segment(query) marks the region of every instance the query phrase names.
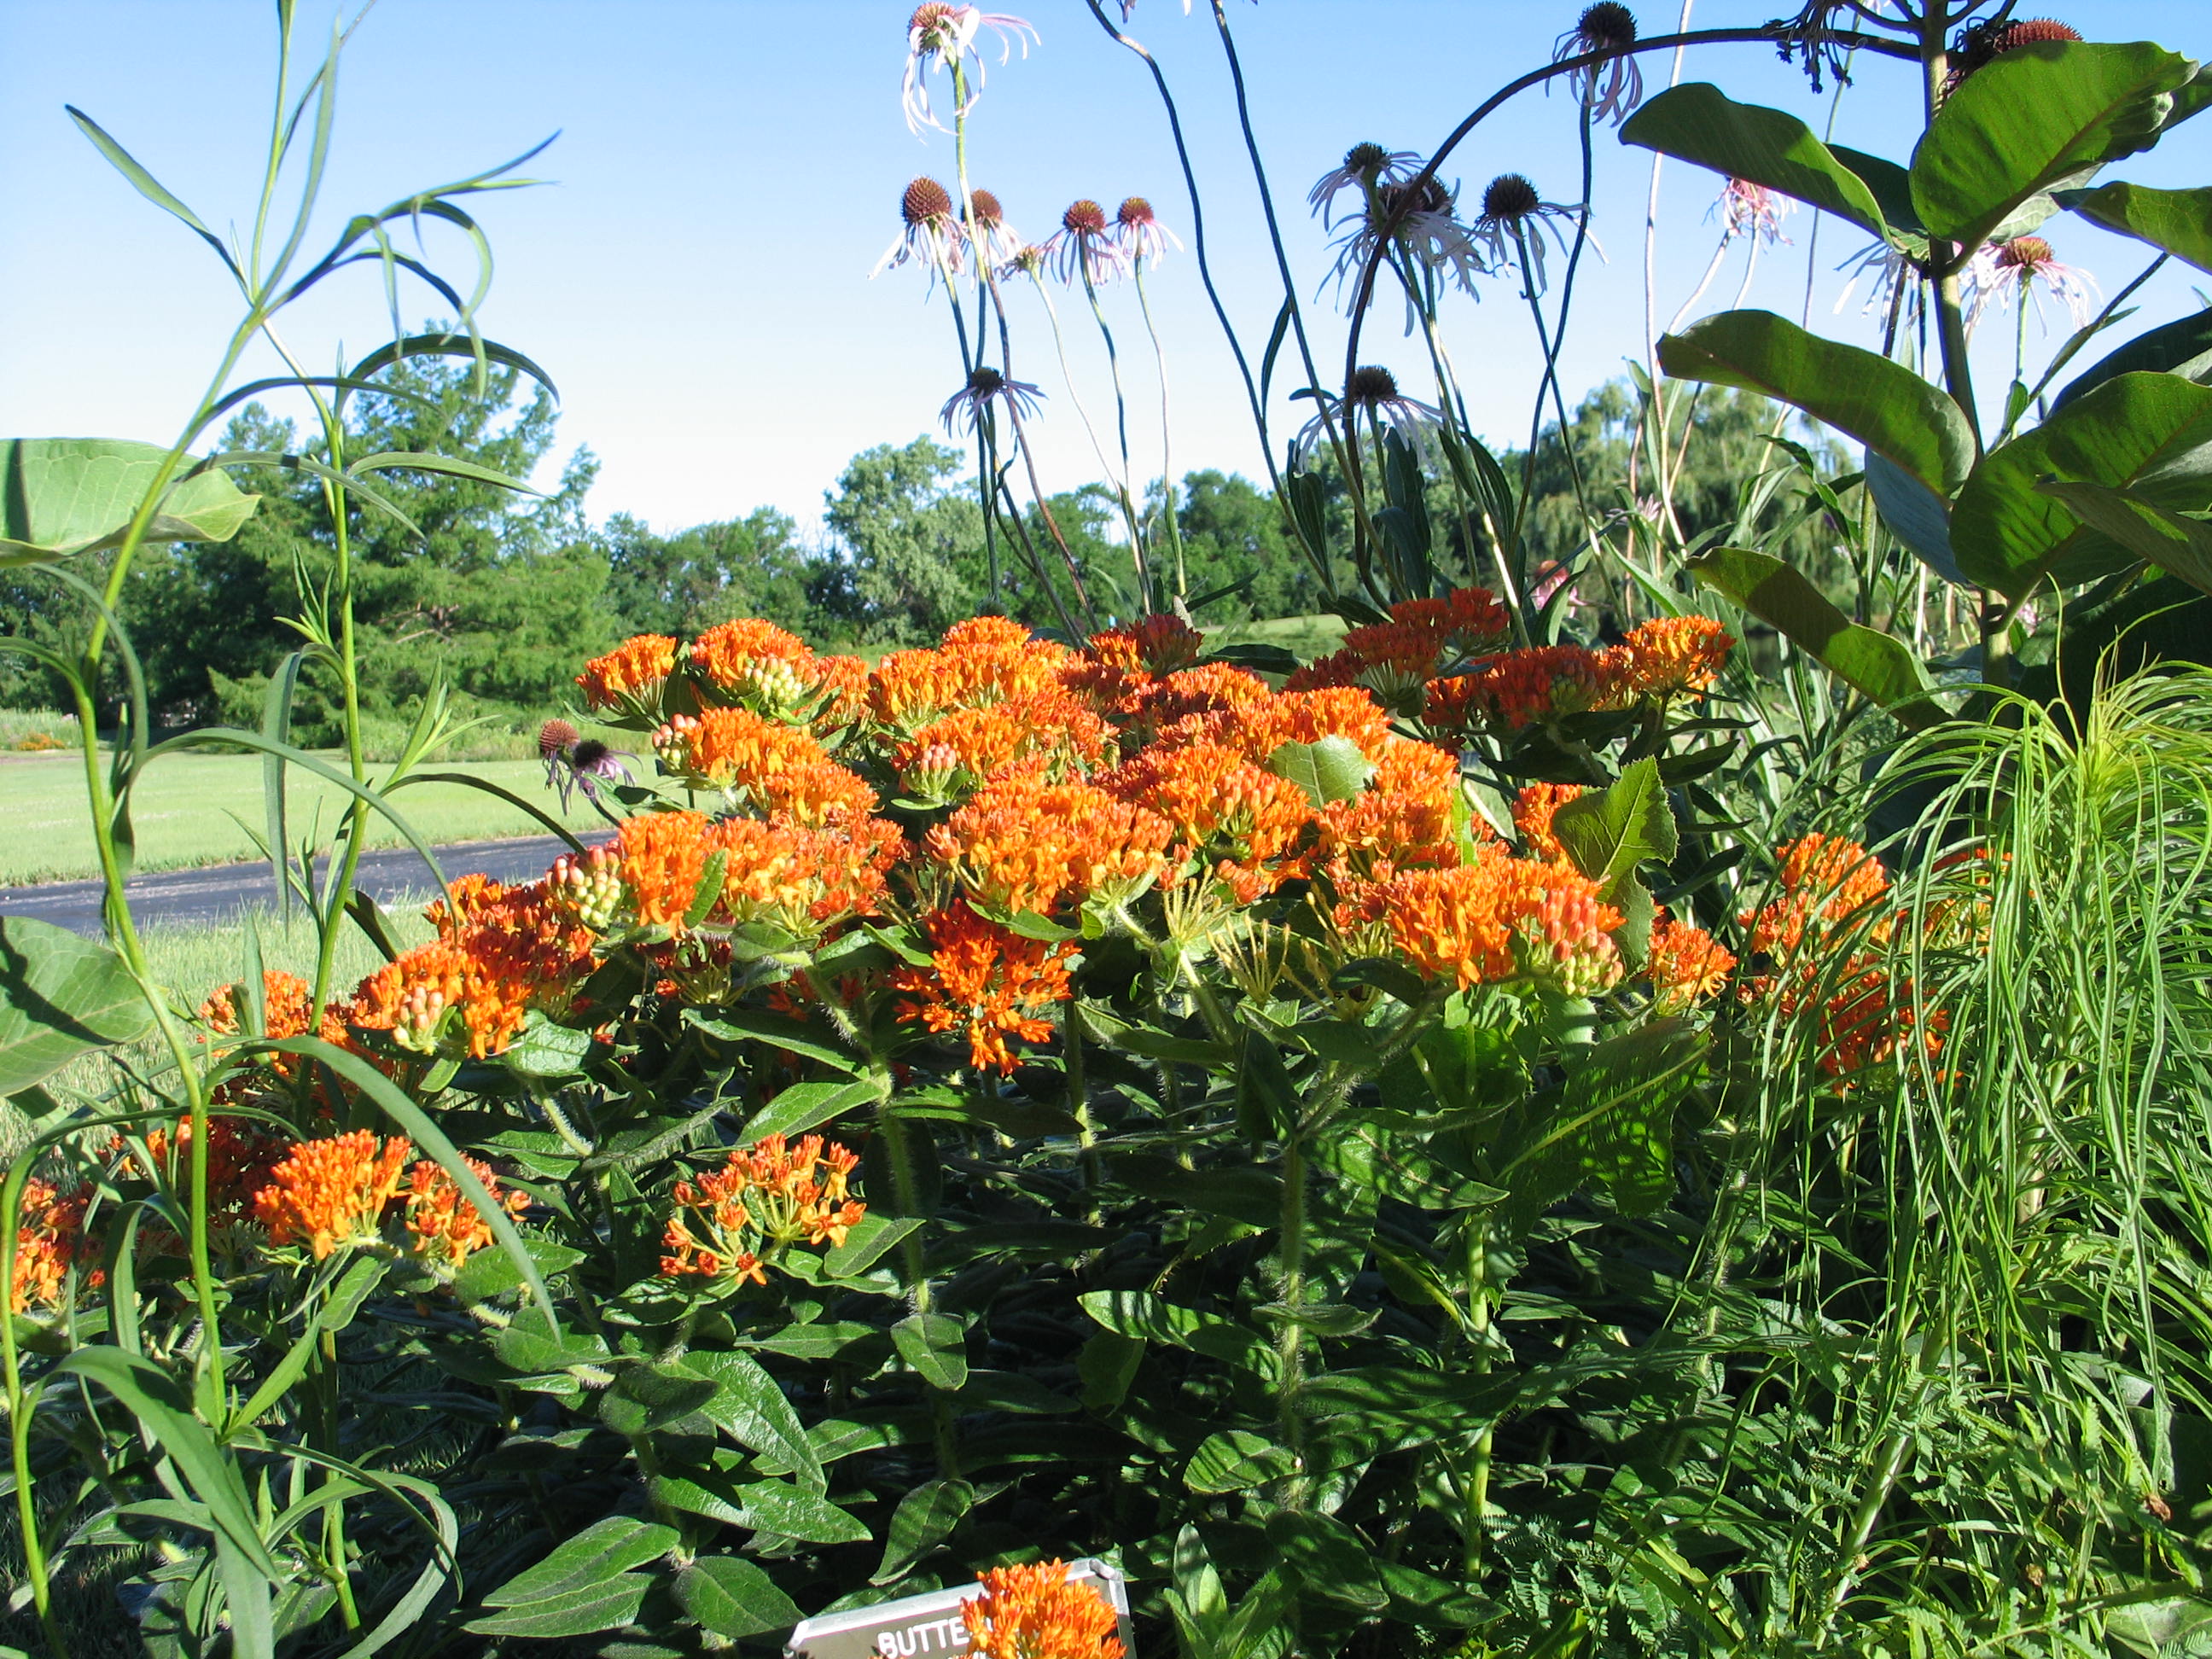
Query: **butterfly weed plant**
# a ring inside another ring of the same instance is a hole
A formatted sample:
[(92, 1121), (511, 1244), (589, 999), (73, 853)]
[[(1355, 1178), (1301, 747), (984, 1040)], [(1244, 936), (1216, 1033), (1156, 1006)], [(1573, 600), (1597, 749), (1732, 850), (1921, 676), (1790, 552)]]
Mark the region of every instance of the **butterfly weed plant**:
[[(1311, 204), (1336, 228), (1342, 374), (1328, 379), (1256, 144), (1249, 147), (1285, 293), (1265, 349), (1231, 334), (1285, 520), (1342, 648), (1299, 664), (1196, 627), (1173, 487), (1133, 476), (1123, 295), (1165, 368), (1142, 283), (1175, 245), (1148, 200), (1075, 201), (1037, 246), (969, 177), (991, 46), (1037, 44), (1023, 20), (946, 3), (908, 20), (905, 102), (912, 124), (951, 117), (954, 185), (917, 179), (885, 264), (942, 288), (960, 350), (947, 427), (971, 434), (994, 599), (1026, 578), (1060, 625), (1055, 635), (987, 614), (870, 663), (758, 620), (640, 637), (578, 665), (576, 707), (547, 712), (549, 786), (583, 790), (614, 826), (534, 880), (447, 879), (395, 799), (452, 733), (434, 695), (398, 760), (373, 776), (360, 741), (347, 531), (389, 471), (454, 471), (521, 489), (465, 460), (346, 448), (345, 401), (402, 393), (379, 377), (428, 354), (539, 372), (476, 330), (489, 267), (471, 194), (523, 183), (511, 167), (352, 217), (325, 255), (303, 261), (330, 138), (343, 34), (303, 73), (285, 6), (266, 179), (249, 231), (210, 233), (101, 128), (87, 133), (142, 193), (198, 234), (246, 302), (218, 374), (169, 447), (22, 440), (12, 448), (5, 558), (83, 594), (93, 621), (74, 652), (30, 647), (71, 689), (106, 885), (104, 944), (0, 920), (0, 1086), (30, 1124), (1, 1187), (2, 1328), (16, 1544), (11, 1609), (56, 1656), (772, 1652), (802, 1616), (974, 1583), (962, 1621), (971, 1652), (1112, 1659), (1124, 1647), (1097, 1595), (1060, 1565), (1103, 1558), (1128, 1577), (1146, 1652), (1232, 1659), (1279, 1656), (2184, 1653), (2209, 1613), (2197, 1510), (2208, 1499), (2203, 1250), (2212, 726), (2184, 627), (2208, 498), (2199, 319), (2154, 329), (2051, 394), (2070, 360), (2122, 313), (2090, 319), (2034, 382), (2016, 381), (1985, 446), (1964, 331), (2003, 285), (2059, 283), (2040, 232), (2063, 211), (2201, 262), (2200, 194), (2094, 181), (2204, 101), (2196, 64), (2150, 46), (2103, 46), (1982, 6), (1819, 6), (1760, 27), (1643, 38), (1618, 5), (1589, 9), (1427, 158), (1356, 144)], [(1790, 197), (1876, 238), (1884, 349), (1736, 308), (1666, 336), (1656, 370), (1779, 398), (1864, 445), (1864, 467), (1826, 477), (1821, 454), (1780, 423), (1728, 521), (1687, 531), (1674, 495), (1695, 398), (1646, 377), (1626, 481), (1586, 471), (1557, 379), (1607, 125), (1727, 176), (1731, 233), (1770, 230)], [(321, 481), (336, 531), (258, 728), (155, 742), (119, 609), (132, 559), (149, 539), (222, 539), (252, 513), (258, 468)], [(322, 941), (312, 976), (264, 970), (247, 935), (234, 981), (200, 1001), (155, 981), (126, 905), (131, 792), (146, 767), (205, 743), (245, 744), (268, 761), (268, 849)], [(1649, 97), (1639, 57), (1681, 45), (1761, 45), (1821, 74), (1890, 62), (1921, 77), (1929, 123), (1909, 167), (1817, 140), (1794, 118), (1679, 85)], [(1028, 429), (1044, 395), (1015, 372), (1026, 288), (1067, 365), (1054, 284), (1099, 331), (1114, 415), (1096, 419), (1068, 376), (1126, 537), (1126, 579), (1072, 553), (1036, 483)], [(1526, 307), (1546, 368), (1519, 475), (1474, 435), (1444, 327), (1469, 291), (1501, 283)], [(1465, 211), (1449, 155), (1510, 99), (1556, 82), (1571, 95), (1583, 178), (1571, 200), (1501, 173)], [(394, 311), (393, 341), (313, 374), (282, 339), (284, 310), (349, 264), (375, 268)], [(417, 842), (440, 892), (433, 938), (401, 951), (374, 902), (351, 889), (368, 816)], [(308, 398), (321, 455), (197, 453), (228, 410), (280, 390)], [(1547, 409), (1565, 447), (1581, 547), (1533, 558), (1533, 470)], [(295, 841), (284, 779), (307, 768), (356, 803), (331, 849)], [(343, 767), (288, 741), (291, 701), (317, 676), (344, 709)], [(1368, 313), (1387, 292), (1432, 385), (1360, 360)], [(1923, 569), (1966, 596), (1971, 638), (1938, 640)], [(427, 284), (458, 319), (410, 336), (397, 321), (403, 284)], [(1277, 451), (1275, 374), (1287, 351), (1310, 419)], [(1133, 36), (1087, 4), (1181, 121), (1164, 75)], [(334, 981), (349, 927), (386, 959), (351, 988)], [(476, 274), (442, 276), (415, 237), (459, 237)], [(1202, 203), (1186, 160), (1192, 263), (1212, 289)], [(285, 373), (235, 384), (249, 349), (275, 349)], [(1226, 10), (1210, 8), (1251, 136)], [(631, 734), (626, 751), (580, 736), (580, 719)], [(102, 754), (100, 715), (119, 696), (120, 738)]]

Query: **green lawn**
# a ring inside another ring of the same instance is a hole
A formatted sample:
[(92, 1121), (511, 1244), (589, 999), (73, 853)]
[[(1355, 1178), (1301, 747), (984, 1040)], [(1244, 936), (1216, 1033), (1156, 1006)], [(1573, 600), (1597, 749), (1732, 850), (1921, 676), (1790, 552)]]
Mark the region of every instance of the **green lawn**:
[[(258, 830), (264, 820), (261, 760), (256, 756), (177, 755), (149, 766), (133, 796), (138, 871), (183, 868), (260, 857), (246, 824)], [(98, 874), (84, 793), (81, 755), (0, 758), (0, 885)], [(456, 784), (422, 784), (399, 790), (393, 804), (417, 830), (434, 843), (546, 833), (524, 812), (477, 791)], [(557, 798), (545, 788), (543, 767), (532, 760), (433, 763), (428, 769), (464, 773), (499, 785), (561, 817)], [(349, 799), (343, 790), (294, 769), (289, 793), (295, 842), (319, 816), (325, 839)], [(580, 797), (563, 820), (574, 828), (602, 822)], [(404, 844), (387, 821), (372, 818), (371, 845)], [(341, 757), (319, 757), (343, 769)]]

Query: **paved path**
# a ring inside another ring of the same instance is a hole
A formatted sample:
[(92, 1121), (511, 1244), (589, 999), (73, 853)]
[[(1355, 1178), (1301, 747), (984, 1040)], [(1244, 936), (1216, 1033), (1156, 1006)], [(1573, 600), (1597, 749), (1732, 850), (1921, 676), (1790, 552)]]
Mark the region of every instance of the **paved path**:
[[(218, 921), (246, 908), (275, 904), (274, 875), (270, 863), (258, 861), (149, 874), (130, 879), (126, 890), (134, 918), (140, 922), (190, 923)], [(556, 836), (457, 843), (434, 849), (447, 878), (477, 871), (504, 881), (527, 881), (540, 876), (568, 846)], [(80, 880), (0, 889), (0, 914), (28, 915), (89, 936), (100, 933), (104, 886), (98, 880)], [(435, 885), (419, 855), (409, 848), (364, 852), (357, 869), (356, 886), (386, 906), (434, 892)], [(593, 830), (579, 836), (587, 845), (610, 839), (611, 830)]]

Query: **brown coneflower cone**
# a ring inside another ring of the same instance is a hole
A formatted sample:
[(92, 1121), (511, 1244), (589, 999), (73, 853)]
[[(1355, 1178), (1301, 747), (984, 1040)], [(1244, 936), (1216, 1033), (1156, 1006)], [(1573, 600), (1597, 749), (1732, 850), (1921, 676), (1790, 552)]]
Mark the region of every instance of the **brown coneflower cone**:
[(549, 759), (567, 752), (580, 740), (580, 733), (576, 726), (566, 720), (553, 717), (542, 724), (538, 735), (538, 750), (541, 758)]
[(909, 226), (944, 223), (951, 218), (952, 212), (951, 199), (945, 186), (934, 179), (918, 176), (907, 185), (902, 194), (901, 212), (903, 222)]
[(2026, 46), (2041, 43), (2081, 41), (2081, 33), (2070, 25), (2050, 18), (2035, 18), (1970, 27), (1962, 31), (1954, 48), (1945, 88), (1947, 93), (2002, 54)]

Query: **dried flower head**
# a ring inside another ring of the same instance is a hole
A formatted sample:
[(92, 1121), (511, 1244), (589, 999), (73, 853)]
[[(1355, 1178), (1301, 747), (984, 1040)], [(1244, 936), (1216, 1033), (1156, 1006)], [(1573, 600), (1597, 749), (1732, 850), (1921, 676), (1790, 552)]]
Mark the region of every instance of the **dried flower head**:
[(1338, 167), (1322, 176), (1309, 193), (1309, 204), (1313, 211), (1323, 218), (1325, 228), (1333, 228), (1335, 197), (1348, 191), (1355, 192), (1363, 203), (1371, 203), (1374, 192), (1384, 185), (1402, 183), (1412, 175), (1420, 159), (1415, 151), (1391, 151), (1378, 143), (1363, 142), (1351, 147)]
[(1595, 119), (1610, 116), (1618, 125), (1642, 101), (1644, 88), (1633, 50), (1638, 35), (1633, 12), (1616, 0), (1600, 0), (1584, 9), (1574, 27), (1559, 36), (1553, 54), (1554, 63), (1595, 53), (1609, 54), (1600, 61), (1570, 72), (1570, 83)]
[(1045, 244), (1047, 254), (1060, 282), (1092, 287), (1124, 274), (1128, 270), (1128, 253), (1113, 232), (1106, 210), (1095, 199), (1078, 198), (1062, 212), (1060, 230)]
[(1511, 266), (1520, 270), (1528, 292), (1541, 293), (1547, 282), (1544, 240), (1547, 229), (1562, 253), (1569, 247), (1562, 225), (1571, 222), (1587, 235), (1584, 211), (1577, 207), (1542, 200), (1534, 184), (1522, 174), (1508, 173), (1494, 178), (1484, 191), (1480, 215), (1473, 227), (1474, 236), (1484, 245), (1489, 264), (1498, 269)]
[(1146, 262), (1157, 268), (1170, 243), (1179, 250), (1182, 245), (1172, 232), (1159, 223), (1147, 198), (1133, 196), (1125, 198), (1116, 211), (1113, 237), (1131, 271), (1139, 271)]
[(1042, 394), (1034, 384), (1008, 380), (998, 369), (981, 364), (970, 371), (965, 386), (945, 402), (940, 410), (940, 422), (950, 436), (963, 430), (973, 434), (991, 416), (994, 404), (1002, 405), (1018, 428), (1023, 416), (1035, 416)]
[(950, 193), (937, 180), (924, 176), (913, 179), (902, 192), (900, 200), (901, 233), (871, 270), (871, 276), (915, 261), (927, 265), (931, 272), (933, 288), (940, 276), (948, 281), (962, 268), (963, 242)]

